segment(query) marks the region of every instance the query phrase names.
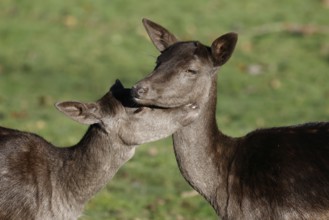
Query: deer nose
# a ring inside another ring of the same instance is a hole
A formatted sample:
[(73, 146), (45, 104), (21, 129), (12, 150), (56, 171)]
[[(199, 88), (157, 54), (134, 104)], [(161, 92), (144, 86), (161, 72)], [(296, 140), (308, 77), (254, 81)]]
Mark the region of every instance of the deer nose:
[(133, 87), (132, 90), (132, 95), (136, 98), (138, 98), (146, 94), (148, 91), (149, 90), (148, 87), (144, 87), (139, 85), (137, 85)]

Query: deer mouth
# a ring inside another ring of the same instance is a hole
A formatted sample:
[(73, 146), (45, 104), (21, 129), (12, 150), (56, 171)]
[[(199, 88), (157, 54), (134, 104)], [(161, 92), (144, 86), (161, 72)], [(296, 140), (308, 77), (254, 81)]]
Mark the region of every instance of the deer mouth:
[(141, 106), (139, 107), (144, 107), (154, 109), (170, 109), (179, 108), (184, 106), (188, 104), (172, 105), (164, 105), (153, 100), (149, 99), (144, 99), (136, 98), (134, 97), (133, 99), (135, 103), (136, 103)]
[(151, 110), (156, 109), (167, 109), (165, 108), (164, 108), (156, 106), (141, 106), (137, 108), (132, 112), (135, 114)]
[(152, 108), (166, 109), (179, 107), (180, 106), (163, 105), (160, 103), (159, 103), (157, 98), (148, 96), (147, 94), (149, 90), (146, 88), (138, 86), (134, 86), (131, 90), (131, 95), (133, 102), (137, 103), (139, 105), (147, 107)]
[(138, 105), (151, 108), (164, 109), (168, 109), (177, 108), (187, 105), (185, 104), (170, 104), (164, 103), (166, 104), (159, 103), (158, 99), (154, 98), (147, 98), (143, 97), (134, 89), (131, 90), (131, 95), (133, 102), (134, 102)]
[(153, 109), (166, 109), (177, 108), (175, 107), (167, 107), (155, 105), (141, 104), (140, 104), (139, 108), (144, 109), (142, 108)]

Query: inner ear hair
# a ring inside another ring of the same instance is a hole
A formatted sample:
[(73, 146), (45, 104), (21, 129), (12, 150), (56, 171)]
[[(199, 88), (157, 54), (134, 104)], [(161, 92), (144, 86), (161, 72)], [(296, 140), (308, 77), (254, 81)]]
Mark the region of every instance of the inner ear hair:
[(215, 64), (215, 65), (220, 66), (226, 63), (230, 58), (235, 48), (237, 41), (238, 36), (237, 34), (232, 32), (233, 33), (228, 33), (224, 35), (221, 36), (214, 41), (211, 46), (211, 50)]

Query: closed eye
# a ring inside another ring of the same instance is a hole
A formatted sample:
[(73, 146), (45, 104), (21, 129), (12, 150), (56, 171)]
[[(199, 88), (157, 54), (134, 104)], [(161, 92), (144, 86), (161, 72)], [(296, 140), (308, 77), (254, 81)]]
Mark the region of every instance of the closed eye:
[(191, 69), (187, 69), (186, 73), (187, 72), (193, 74), (197, 74), (199, 72), (197, 70)]

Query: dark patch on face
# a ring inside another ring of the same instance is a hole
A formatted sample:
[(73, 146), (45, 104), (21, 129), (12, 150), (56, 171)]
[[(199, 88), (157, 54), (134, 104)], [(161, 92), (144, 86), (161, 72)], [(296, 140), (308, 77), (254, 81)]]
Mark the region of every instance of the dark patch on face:
[(124, 89), (117, 90), (112, 92), (112, 94), (116, 100), (117, 100), (125, 107), (133, 108), (134, 107), (138, 107), (142, 106), (140, 105), (134, 101), (134, 100), (131, 93), (131, 89), (122, 88)]

